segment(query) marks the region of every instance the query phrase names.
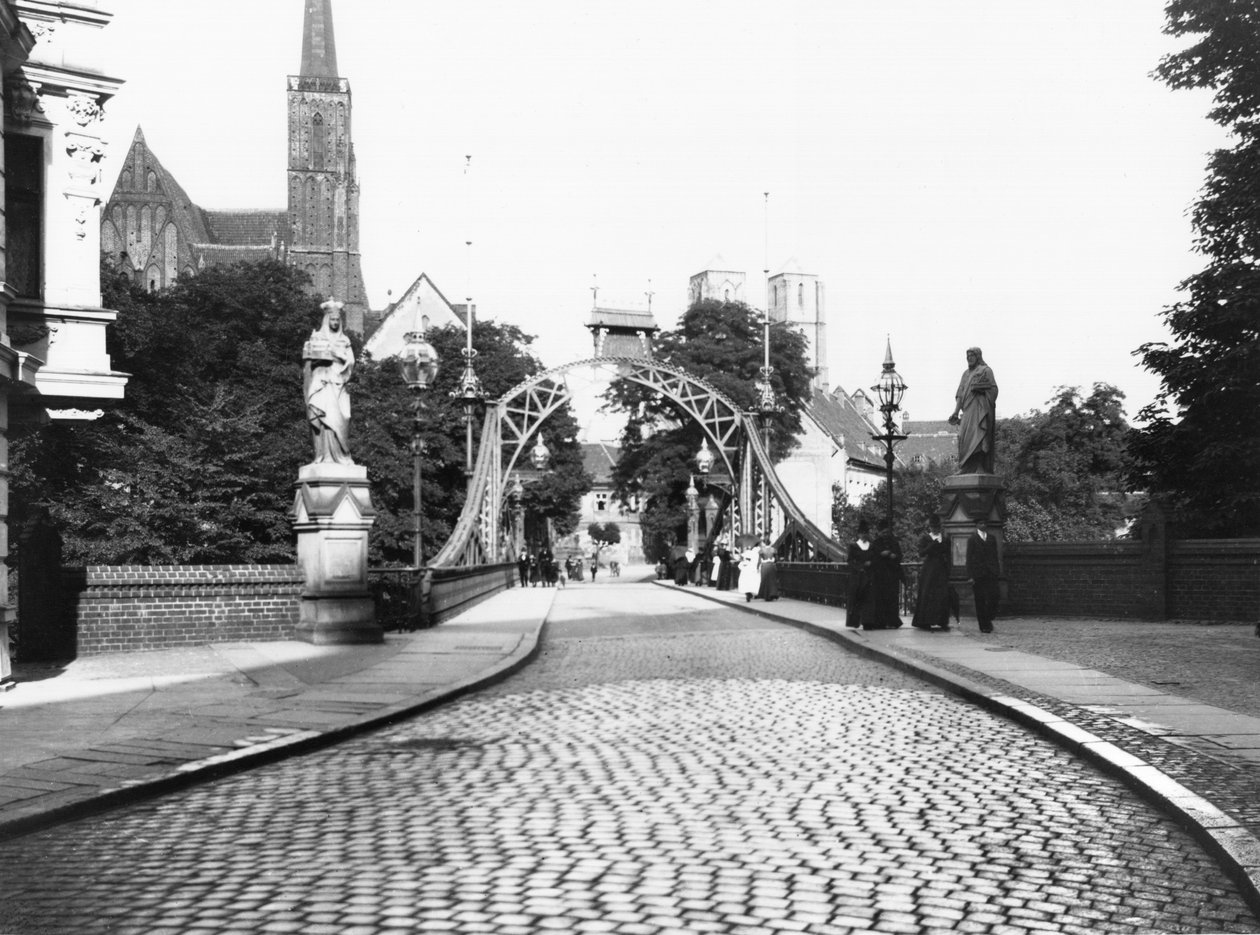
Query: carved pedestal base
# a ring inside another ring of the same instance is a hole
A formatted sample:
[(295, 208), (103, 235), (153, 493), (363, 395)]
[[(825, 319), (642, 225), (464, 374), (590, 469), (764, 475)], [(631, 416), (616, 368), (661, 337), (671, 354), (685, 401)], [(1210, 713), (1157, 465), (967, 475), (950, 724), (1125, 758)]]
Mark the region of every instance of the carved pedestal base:
[(300, 468), (294, 511), (294, 527), (297, 534), (298, 561), (305, 581), (294, 638), (319, 645), (373, 643), (383, 642), (383, 632), (376, 619), (367, 577), (368, 534), (375, 517), (364, 466), (314, 462)]
[[(966, 559), (967, 541), (974, 530), (976, 520), (981, 517), (986, 520), (988, 533), (996, 538), (1000, 556), (1004, 553), (1005, 541), (1004, 529), (1006, 514), (1004, 482), (999, 476), (988, 474), (961, 474), (945, 478), (938, 513), (941, 518), (943, 536), (950, 545), (950, 580), (958, 589), (959, 596), (965, 605), (972, 601), (971, 589), (967, 586)], [(1005, 599), (1006, 581), (1004, 575), (1001, 581), (1002, 595)]]

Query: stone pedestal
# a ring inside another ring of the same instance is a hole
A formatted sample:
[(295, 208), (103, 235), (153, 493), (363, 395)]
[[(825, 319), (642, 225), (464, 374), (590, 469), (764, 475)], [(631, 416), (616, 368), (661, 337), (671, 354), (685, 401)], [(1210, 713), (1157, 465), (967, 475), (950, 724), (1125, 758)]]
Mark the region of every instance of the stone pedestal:
[[(971, 588), (966, 586), (966, 546), (978, 518), (986, 519), (988, 532), (996, 538), (1000, 556), (1004, 555), (1005, 545), (1004, 525), (1006, 516), (1005, 485), (999, 476), (988, 474), (960, 474), (945, 478), (938, 513), (941, 519), (943, 536), (950, 545), (950, 581), (956, 586), (961, 600), (971, 602)], [(1004, 573), (1001, 581), (1002, 595), (1005, 599), (1006, 579)]]
[(299, 621), (294, 638), (319, 645), (374, 643), (383, 642), (383, 632), (377, 621), (368, 582), (368, 533), (375, 519), (365, 466), (331, 463), (311, 463), (300, 468), (293, 518), (297, 539), (298, 562), (306, 582), (300, 600)]

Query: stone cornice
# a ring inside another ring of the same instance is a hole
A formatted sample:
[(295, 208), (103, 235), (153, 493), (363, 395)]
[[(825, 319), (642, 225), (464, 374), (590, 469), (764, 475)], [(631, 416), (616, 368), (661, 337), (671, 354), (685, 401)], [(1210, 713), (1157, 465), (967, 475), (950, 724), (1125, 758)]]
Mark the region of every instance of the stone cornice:
[(98, 97), (98, 103), (102, 103), (114, 95), (124, 82), (120, 79), (113, 78), (102, 74), (48, 65), (37, 62), (28, 62), (21, 67), (28, 81), (37, 86), (41, 94), (51, 94), (55, 96), (68, 96), (72, 94), (83, 94)]
[(24, 19), (33, 19), (59, 23), (73, 23), (99, 29), (107, 26), (114, 16), (112, 12), (103, 9), (95, 2), (69, 2), (69, 0), (12, 0), (12, 4)]

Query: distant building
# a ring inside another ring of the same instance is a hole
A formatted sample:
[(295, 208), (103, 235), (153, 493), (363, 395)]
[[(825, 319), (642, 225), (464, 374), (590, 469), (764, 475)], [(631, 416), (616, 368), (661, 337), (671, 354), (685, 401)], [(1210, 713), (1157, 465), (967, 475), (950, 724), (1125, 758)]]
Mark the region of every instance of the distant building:
[(816, 372), (812, 384), (813, 390), (825, 393), (829, 390), (829, 380), (826, 350), (826, 318), (824, 285), (817, 275), (803, 272), (794, 258), (783, 269), (769, 279), (769, 315), (771, 322), (785, 322), (803, 333), (808, 340), (807, 365)]
[(626, 357), (651, 359), (653, 355), (652, 338), (659, 329), (650, 311), (603, 308), (597, 306), (591, 309), (586, 326), (593, 335), (593, 356)]
[(632, 502), (629, 508), (623, 508), (613, 497), (612, 471), (620, 454), (620, 448), (609, 442), (582, 444), (584, 468), (593, 479), (592, 489), (581, 497), (581, 518), (577, 531), (563, 542), (556, 551), (571, 554), (579, 554), (589, 560), (596, 547), (587, 533), (590, 524), (614, 522), (618, 527), (621, 535), (620, 543), (601, 552), (601, 561), (615, 558), (623, 564), (640, 564), (644, 561), (642, 532), (636, 503)]
[(931, 421), (910, 421), (907, 413), (902, 413), (901, 432), (909, 437), (897, 445), (898, 458), (908, 467), (925, 466), (940, 466), (956, 464), (958, 451), (958, 427), (950, 424), (947, 420)]
[(288, 209), (210, 211), (196, 205), (148, 147), (138, 127), (101, 221), (101, 249), (108, 262), (125, 271), (146, 289), (163, 289), (179, 277), (216, 265), (274, 257), (298, 267), (310, 274), (314, 295), (333, 296), (344, 303), (347, 327), (362, 334), (371, 319), (362, 276), (359, 243), (359, 190), (351, 128), (351, 94), (348, 80), (338, 75), (330, 0), (306, 0), (300, 74), (288, 77)]
[(466, 305), (452, 305), (427, 275), (422, 273), (396, 302), (391, 303), (384, 311), (380, 322), (364, 344), (364, 352), (378, 361), (398, 356), (404, 347), (406, 333), (424, 331), (429, 328), (454, 325), (464, 328), (466, 320)]
[(705, 300), (742, 302), (753, 307), (768, 303), (770, 322), (786, 323), (800, 331), (807, 339), (807, 365), (816, 373), (811, 384), (815, 391), (827, 392), (829, 388), (829, 369), (827, 364), (825, 286), (817, 275), (803, 271), (795, 259), (789, 260), (782, 270), (768, 279), (766, 295), (750, 298), (746, 288), (746, 276), (744, 272), (725, 269), (725, 261), (718, 255), (709, 267), (691, 276), (689, 286), (689, 305)]
[(695, 274), (690, 278), (688, 302), (689, 306), (703, 300), (710, 300), (736, 302), (749, 302), (745, 292), (746, 273), (728, 269), (724, 259), (718, 254), (705, 269)]
[(828, 534), (832, 532), (832, 507), (837, 494), (843, 493), (850, 505), (858, 503), (876, 489), (886, 476), (882, 445), (872, 440), (871, 435), (879, 432), (871, 418), (871, 410), (863, 392), (859, 391), (851, 397), (838, 386), (832, 393), (816, 393), (802, 411), (802, 433), (797, 437), (798, 447), (775, 468), (796, 504), (819, 529)]

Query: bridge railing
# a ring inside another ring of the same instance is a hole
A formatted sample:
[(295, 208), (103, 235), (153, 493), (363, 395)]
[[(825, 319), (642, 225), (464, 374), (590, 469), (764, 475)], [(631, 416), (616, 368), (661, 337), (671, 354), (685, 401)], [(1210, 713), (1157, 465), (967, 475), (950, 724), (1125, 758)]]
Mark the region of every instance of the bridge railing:
[[(847, 564), (823, 562), (792, 562), (776, 561), (780, 591), (782, 596), (841, 608), (846, 607), (850, 572)], [(918, 579), (922, 563), (903, 563), (899, 602), (900, 611), (904, 616), (913, 614), (916, 600)]]
[(369, 585), (375, 602), (378, 623), (386, 631), (411, 631), (436, 625), (515, 584), (517, 570), (512, 562), (467, 567), (443, 568), (381, 568), (368, 570)]

